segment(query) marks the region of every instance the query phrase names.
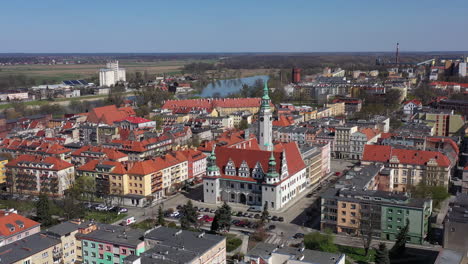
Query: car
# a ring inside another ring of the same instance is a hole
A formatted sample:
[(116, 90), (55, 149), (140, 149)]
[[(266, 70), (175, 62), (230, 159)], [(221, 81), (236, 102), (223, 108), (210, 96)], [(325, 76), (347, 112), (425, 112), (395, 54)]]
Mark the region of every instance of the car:
[(335, 172), (335, 176), (340, 176), (341, 174), (341, 172)]
[(248, 217), (249, 213), (245, 212), (244, 212), (242, 216), (244, 217)]
[(179, 211), (175, 211), (173, 212), (168, 216), (172, 217), (176, 217), (181, 214), (180, 213)]
[(268, 230), (273, 230), (277, 227), (274, 225), (269, 225), (268, 228)]
[(247, 211), (254, 212), (262, 212), (262, 206), (250, 206)]
[(253, 213), (249, 213), (247, 217), (249, 218), (253, 218), (254, 216), (254, 214)]
[(206, 209), (202, 207), (198, 209), (198, 212), (202, 212)]
[(35, 202), (39, 201), (39, 198), (38, 197), (35, 197), (31, 198), (32, 203), (33, 202)]
[(100, 211), (106, 211), (108, 207), (106, 205), (102, 204), (98, 204), (95, 208), (95, 210)]
[(256, 219), (260, 219), (261, 218), (260, 214), (255, 214), (254, 217)]
[(283, 217), (279, 217), (278, 220), (280, 222), (284, 222), (284, 218)]
[(236, 219), (235, 219), (230, 222), (234, 225), (235, 225), (240, 221)]
[(273, 216), (271, 220), (274, 221), (278, 221), (278, 217), (277, 216)]
[(267, 219), (270, 220), (272, 220), (272, 215), (268, 215)]
[(209, 208), (205, 208), (204, 211), (205, 212), (210, 212), (210, 209)]
[(236, 216), (239, 217), (240, 217), (244, 214), (240, 211), (238, 212), (237, 212)]
[(106, 211), (110, 211), (114, 210), (115, 207), (114, 206), (110, 206), (108, 207), (107, 207)]
[(202, 217), (202, 221), (203, 220), (206, 222), (211, 222), (215, 219), (214, 218), (207, 215), (205, 215)]
[(121, 225), (126, 226), (133, 224), (136, 222), (135, 217), (130, 217), (126, 219), (121, 222)]
[(212, 209), (208, 212), (213, 213), (217, 212), (216, 211), (215, 209)]
[(126, 213), (129, 211), (127, 210), (129, 209), (120, 207), (119, 209), (118, 207), (118, 212), (121, 213)]
[(314, 194), (315, 193), (310, 193), (306, 195), (307, 198), (311, 198)]
[(19, 194), (13, 194), (12, 197), (13, 200), (16, 200), (20, 197)]
[(204, 216), (205, 215), (200, 214), (197, 216), (197, 220), (201, 220)]
[(303, 237), (306, 236), (302, 233), (297, 233), (292, 237), (295, 239), (305, 238)]
[(231, 214), (232, 216), (236, 216), (237, 214), (237, 212), (236, 211), (232, 211)]

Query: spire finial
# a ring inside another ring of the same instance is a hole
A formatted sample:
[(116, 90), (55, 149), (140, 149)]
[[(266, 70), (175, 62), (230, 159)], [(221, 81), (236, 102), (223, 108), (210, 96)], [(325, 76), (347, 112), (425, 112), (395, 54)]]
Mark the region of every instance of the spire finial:
[(269, 81), (265, 80), (264, 82), (263, 95), (262, 99), (265, 100), (270, 100), (269, 95), (269, 91), (267, 82)]

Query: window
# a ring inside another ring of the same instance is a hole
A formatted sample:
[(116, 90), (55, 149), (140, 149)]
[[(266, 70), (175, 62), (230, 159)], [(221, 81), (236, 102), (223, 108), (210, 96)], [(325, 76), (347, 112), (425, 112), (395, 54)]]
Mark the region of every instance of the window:
[(96, 247), (95, 243), (91, 243), (91, 248), (95, 248)]
[(30, 260), (26, 260), (22, 263), (25, 264), (31, 264), (31, 261)]
[(342, 208), (346, 208), (346, 203), (342, 203)]
[(397, 214), (402, 214), (402, 210), (397, 210)]
[(356, 224), (356, 220), (352, 219), (351, 222), (351, 224)]
[(341, 211), (342, 215), (346, 215), (346, 211), (342, 211), (342, 213)]
[(392, 225), (388, 225), (387, 227), (388, 229), (392, 229)]
[(351, 216), (355, 217), (356, 215), (356, 213), (355, 212), (351, 212)]
[(48, 257), (48, 252), (44, 252), (43, 254), (42, 252), (42, 258), (44, 258)]
[(91, 252), (91, 256), (95, 258), (96, 257), (96, 253), (95, 252)]
[(356, 205), (355, 204), (351, 204), (351, 209), (356, 209)]
[(341, 222), (343, 223), (347, 221), (346, 220), (345, 218), (341, 218)]
[(83, 251), (83, 255), (86, 256), (88, 256), (88, 252), (87, 251)]
[(231, 199), (235, 199), (235, 194), (231, 194)]
[(127, 250), (126, 249), (122, 249), (122, 253), (125, 254), (127, 254)]
[(393, 209), (388, 209), (388, 213), (393, 213)]
[(387, 221), (388, 220), (389, 221), (393, 221), (393, 218), (392, 217), (388, 217)]
[(397, 218), (397, 222), (401, 222), (402, 220), (402, 218)]
[(99, 259), (103, 259), (104, 258), (103, 254), (99, 254)]

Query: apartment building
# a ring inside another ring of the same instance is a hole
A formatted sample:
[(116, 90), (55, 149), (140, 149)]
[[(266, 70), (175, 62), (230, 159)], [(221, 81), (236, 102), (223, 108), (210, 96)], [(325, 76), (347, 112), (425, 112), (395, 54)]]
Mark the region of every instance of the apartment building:
[(42, 192), (51, 195), (56, 195), (60, 196), (64, 194), (64, 191), (68, 189), (74, 181), (75, 177), (75, 169), (73, 165), (61, 159), (54, 157), (47, 157), (32, 155), (21, 155), (6, 164), (7, 170), (8, 190), (12, 192), (17, 192), (35, 194)]
[(399, 148), (390, 146), (376, 145), (365, 145), (362, 161), (363, 164), (380, 163), (385, 165), (385, 167), (390, 168), (394, 170), (393, 187), (394, 190), (404, 192), (408, 189), (407, 185), (416, 185), (421, 182), (433, 186), (443, 186), (448, 187), (452, 172), (452, 168), (456, 165), (448, 156), (441, 152), (437, 151), (431, 151)]
[(411, 198), (404, 193), (389, 192), (380, 190), (382, 185), (380, 175), (384, 173), (384, 177), (388, 177), (388, 169), (380, 165), (369, 165), (356, 171), (352, 171), (350, 175), (346, 175), (345, 180), (339, 183), (334, 187), (330, 188), (323, 193), (321, 197), (321, 230), (330, 229), (339, 234), (345, 234), (355, 236), (361, 236), (365, 230), (372, 230), (373, 236), (379, 239), (394, 241), (399, 231), (409, 222), (408, 242), (416, 244), (422, 244), (428, 232), (429, 218), (432, 211), (432, 200), (428, 199), (423, 199)]
[(138, 256), (132, 256), (125, 259), (125, 263), (134, 264), (140, 263), (142, 264), (157, 263), (159, 261), (166, 263), (208, 264), (222, 264), (226, 263), (226, 238), (223, 236), (190, 231), (164, 227), (161, 226), (149, 231), (145, 235), (145, 242), (149, 249)]
[(81, 243), (82, 263), (86, 264), (103, 263), (122, 263), (127, 256), (134, 255), (138, 256), (145, 251), (145, 243), (143, 239), (144, 231), (137, 229), (130, 229), (123, 226), (103, 224), (94, 224), (94, 227), (88, 230), (79, 232), (76, 237)]
[(350, 144), (351, 136), (354, 133), (358, 131), (358, 127), (353, 125), (348, 125), (350, 126), (346, 126), (336, 127), (335, 133), (334, 146), (333, 153), (335, 158), (342, 159), (347, 159), (351, 158), (350, 156), (351, 148)]
[(120, 162), (124, 162), (128, 161), (128, 155), (125, 154), (119, 151), (114, 149), (101, 147), (97, 146), (84, 146), (76, 150), (71, 153), (71, 163), (77, 166), (81, 166), (88, 162), (92, 160), (104, 160)]
[(426, 124), (434, 128), (434, 136), (447, 136), (449, 137), (461, 135), (462, 132), (464, 134), (465, 120), (463, 115), (455, 114), (453, 110), (444, 110), (440, 109), (436, 110), (430, 109), (426, 109), (426, 111), (416, 114), (413, 119)]
[(0, 187), (7, 185), (6, 184), (6, 178), (7, 180), (6, 173), (6, 166), (4, 166), (8, 163), (8, 159), (6, 157), (0, 156)]
[(17, 241), (17, 242), (0, 247), (1, 263), (24, 264), (45, 264), (60, 263), (62, 259), (60, 252), (60, 240), (46, 235), (42, 233), (38, 233)]
[(181, 154), (185, 156), (187, 160), (188, 178), (189, 181), (197, 180), (201, 180), (201, 179), (205, 174), (206, 176), (207, 157), (204, 153), (198, 150), (191, 149), (187, 149), (187, 150), (180, 151)]
[(12, 209), (5, 209), (0, 211), (0, 247), (7, 245), (24, 238), (35, 234), (40, 232), (40, 223), (37, 222), (18, 214), (16, 210)]

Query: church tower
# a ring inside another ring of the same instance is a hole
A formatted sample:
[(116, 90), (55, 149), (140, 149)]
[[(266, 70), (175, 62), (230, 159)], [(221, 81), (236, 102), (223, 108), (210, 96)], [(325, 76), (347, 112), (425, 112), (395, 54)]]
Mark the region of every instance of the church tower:
[(267, 80), (265, 83), (263, 91), (263, 95), (261, 100), (261, 104), (259, 112), (258, 129), (258, 133), (257, 137), (259, 145), (262, 150), (268, 151), (272, 151), (274, 147), (272, 137), (272, 122), (273, 118), (272, 114), (272, 110), (270, 106), (271, 101), (268, 92)]
[(203, 184), (204, 202), (209, 203), (215, 204), (221, 201), (220, 181), (219, 178), (220, 174), (220, 170), (216, 163), (215, 147), (214, 145), (212, 152), (208, 158), (207, 170), (206, 175), (203, 180)]

